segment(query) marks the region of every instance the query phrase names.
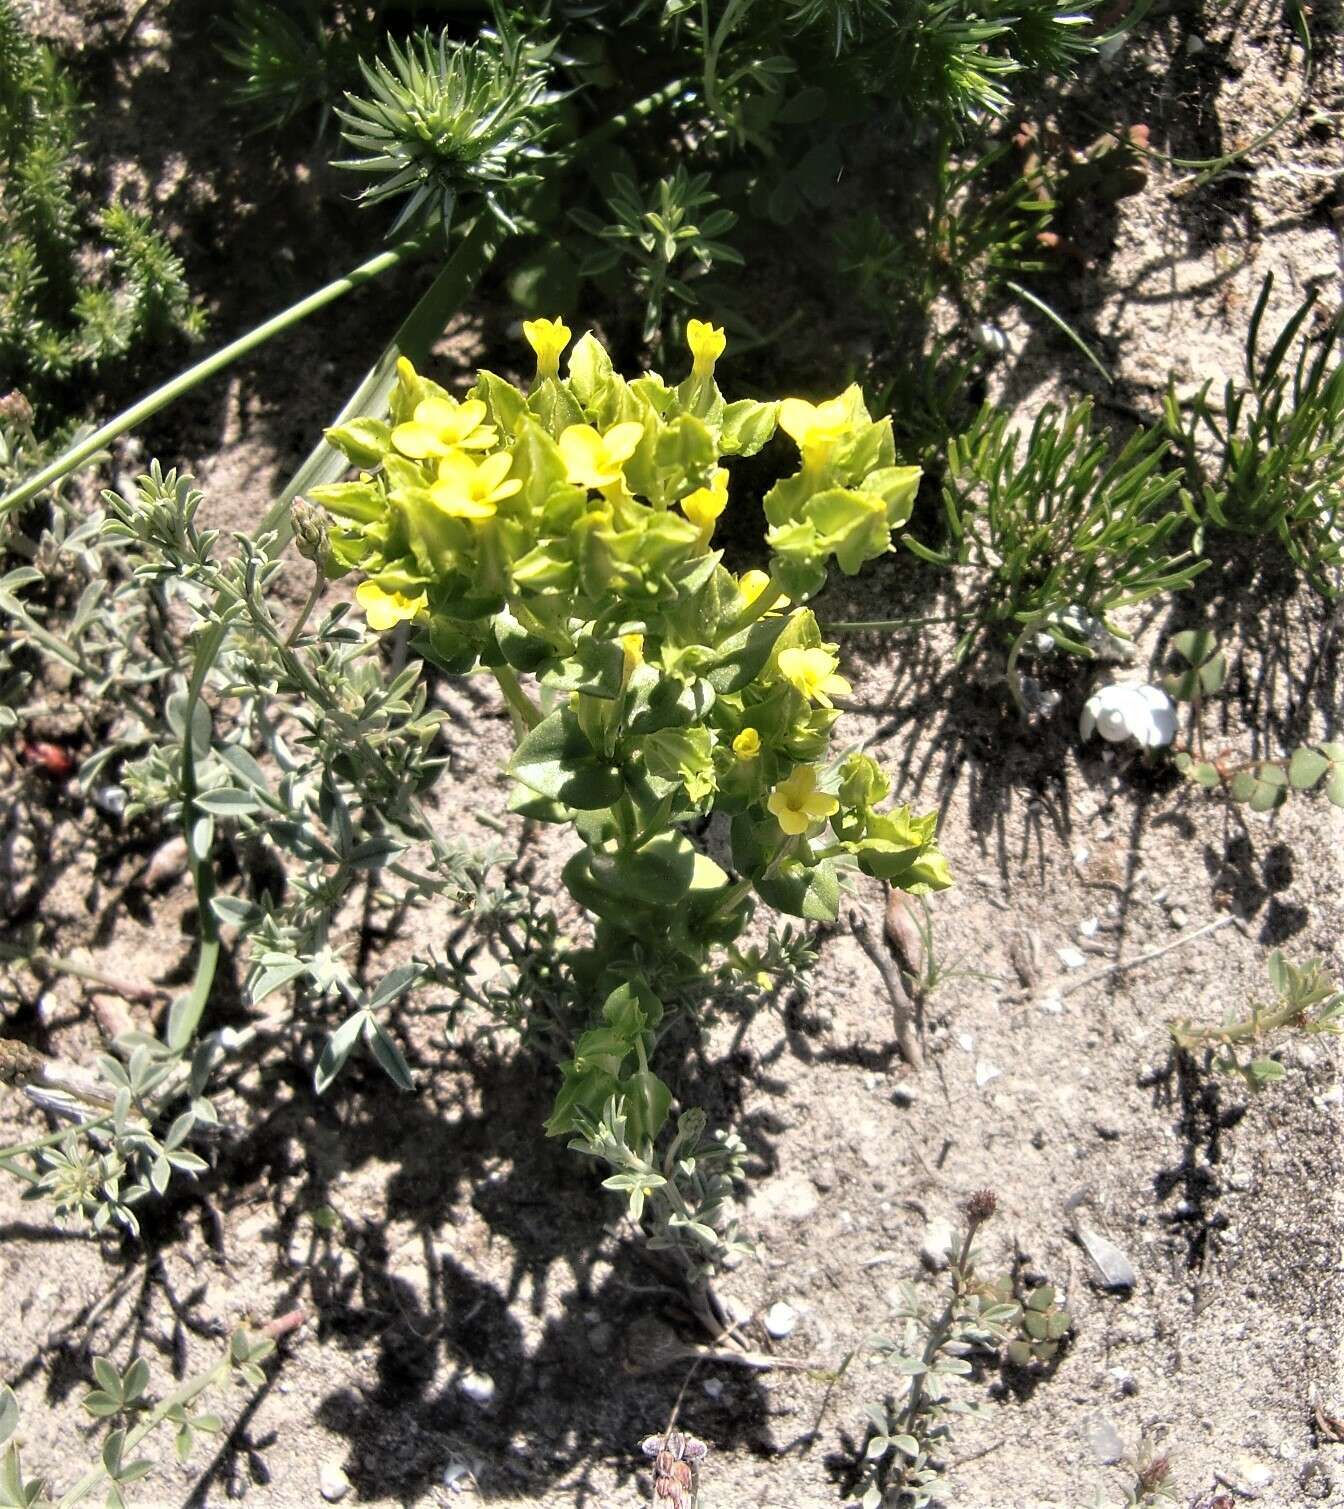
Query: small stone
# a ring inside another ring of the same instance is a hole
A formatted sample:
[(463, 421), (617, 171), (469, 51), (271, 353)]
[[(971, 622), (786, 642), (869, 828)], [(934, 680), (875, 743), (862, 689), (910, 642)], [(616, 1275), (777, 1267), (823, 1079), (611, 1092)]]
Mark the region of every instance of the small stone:
[(318, 1474), (318, 1485), (321, 1496), (325, 1501), (332, 1503), (340, 1502), (349, 1492), (352, 1486), (349, 1478), (338, 1462), (327, 1462), (320, 1466)]
[(1239, 1456), (1233, 1463), (1235, 1473), (1249, 1488), (1258, 1491), (1270, 1486), (1274, 1480), (1274, 1471), (1268, 1464), (1249, 1456)]
[(496, 1391), (496, 1385), (488, 1375), (473, 1370), (459, 1378), (457, 1385), (460, 1392), (483, 1409), (491, 1403)]
[(1135, 1271), (1124, 1253), (1114, 1244), (1104, 1237), (1079, 1223), (1075, 1227), (1077, 1238), (1097, 1270), (1105, 1289), (1132, 1290), (1137, 1282)]
[(977, 1061), (975, 1069), (975, 1077), (977, 1088), (982, 1089), (993, 1080), (1001, 1076), (1003, 1071), (997, 1066), (986, 1060)]
[(1086, 864), (1090, 858), (1090, 849), (1086, 846), (1078, 846), (1073, 853), (1073, 861), (1075, 865), (1080, 867)]
[(1036, 1003), (1040, 1010), (1049, 1014), (1058, 1015), (1062, 1014), (1064, 1010), (1063, 996), (1058, 992), (1051, 992), (1038, 999)]
[(911, 1106), (917, 1103), (921, 1098), (918, 1088), (910, 1084), (901, 1084), (894, 1087), (891, 1093), (891, 1099), (894, 1104), (905, 1107)]
[(1078, 928), (1080, 935), (1086, 938), (1094, 938), (1099, 930), (1100, 920), (1094, 916), (1080, 922)]
[(816, 1167), (811, 1174), (812, 1184), (820, 1191), (824, 1193), (833, 1189), (837, 1183), (838, 1177), (835, 1165), (829, 1162), (824, 1162)]
[(753, 1195), (751, 1203), (754, 1218), (764, 1224), (774, 1220), (798, 1223), (809, 1219), (818, 1209), (819, 1201), (813, 1181), (799, 1174), (779, 1176), (769, 1181)]
[(949, 1267), (949, 1253), (956, 1241), (956, 1233), (950, 1222), (942, 1217), (936, 1217), (928, 1222), (920, 1248), (920, 1258), (932, 1271), (940, 1271)]
[(765, 1329), (772, 1338), (782, 1339), (790, 1335), (796, 1327), (799, 1318), (798, 1314), (790, 1305), (781, 1301), (771, 1306), (764, 1318)]
[(716, 1403), (721, 1400), (724, 1392), (724, 1385), (722, 1381), (716, 1378), (707, 1378), (702, 1381), (701, 1387), (704, 1393), (711, 1401)]
[(1171, 908), (1169, 912), (1169, 919), (1173, 928), (1180, 930), (1187, 926), (1189, 919), (1188, 913), (1182, 908), (1177, 906)]
[(1115, 1426), (1103, 1416), (1093, 1415), (1084, 1422), (1083, 1433), (1086, 1444), (1097, 1464), (1104, 1466), (1111, 1465), (1121, 1460), (1125, 1454), (1124, 1442)]
[(967, 1032), (959, 1033), (957, 1040), (960, 1047), (965, 1051), (969, 1053), (974, 1051), (975, 1041), (974, 1035)]
[(1206, 41), (1194, 33), (1190, 33), (1185, 40), (1185, 50), (1189, 56), (1196, 56), (1204, 52), (1207, 47)]
[(1071, 945), (1056, 949), (1057, 956), (1062, 964), (1070, 970), (1075, 970), (1083, 967), (1086, 962), (1086, 957), (1081, 951)]

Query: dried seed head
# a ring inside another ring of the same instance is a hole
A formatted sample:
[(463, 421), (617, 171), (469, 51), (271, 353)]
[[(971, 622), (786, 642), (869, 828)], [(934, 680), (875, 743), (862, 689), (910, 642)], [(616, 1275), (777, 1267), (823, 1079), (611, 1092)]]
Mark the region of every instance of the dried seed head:
[(1170, 1475), (1170, 1459), (1163, 1455), (1153, 1459), (1138, 1470), (1136, 1485), (1141, 1494), (1151, 1494), (1167, 1486)]
[(13, 423), (24, 428), (32, 428), (34, 412), (30, 403), (23, 393), (16, 389), (0, 397), (0, 420)]
[(964, 1208), (967, 1216), (972, 1222), (978, 1225), (988, 1221), (994, 1214), (997, 1208), (997, 1197), (994, 1191), (986, 1187), (974, 1192), (967, 1201)]

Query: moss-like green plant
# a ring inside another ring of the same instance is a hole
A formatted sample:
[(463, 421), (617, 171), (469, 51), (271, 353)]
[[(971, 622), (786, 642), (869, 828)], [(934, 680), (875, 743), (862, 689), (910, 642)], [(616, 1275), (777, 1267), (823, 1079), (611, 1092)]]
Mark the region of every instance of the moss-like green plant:
[[(82, 109), (71, 84), (51, 52), (27, 34), (10, 0), (0, 0), (0, 371), (35, 405), (38, 433), (49, 433), (83, 405), (79, 384), (145, 346), (178, 334), (194, 340), (202, 333), (204, 318), (188, 291), (181, 262), (147, 215), (118, 204), (100, 207), (75, 186)], [(90, 278), (90, 264), (104, 268)]]

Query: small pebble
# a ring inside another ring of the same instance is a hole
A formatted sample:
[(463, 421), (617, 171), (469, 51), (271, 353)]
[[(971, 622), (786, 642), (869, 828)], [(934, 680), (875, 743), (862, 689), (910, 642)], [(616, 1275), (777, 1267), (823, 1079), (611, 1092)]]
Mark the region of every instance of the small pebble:
[(933, 1271), (941, 1271), (949, 1266), (949, 1249), (956, 1243), (956, 1233), (948, 1219), (936, 1217), (927, 1224), (920, 1249), (921, 1260)]
[(1070, 970), (1075, 970), (1084, 966), (1086, 962), (1086, 956), (1079, 950), (1071, 945), (1056, 949), (1057, 955), (1063, 965)]
[(496, 1385), (488, 1375), (473, 1370), (461, 1377), (457, 1384), (458, 1390), (475, 1403), (483, 1408), (489, 1405), (493, 1399), (496, 1391)]
[(982, 1089), (993, 1080), (1001, 1076), (1003, 1071), (995, 1065), (985, 1060), (976, 1063), (975, 1078), (977, 1087)]
[(1178, 930), (1183, 929), (1189, 922), (1189, 915), (1182, 907), (1172, 907), (1169, 913), (1169, 919), (1172, 926)]
[(1063, 997), (1057, 992), (1051, 992), (1037, 1001), (1038, 1008), (1047, 1013), (1058, 1015), (1063, 1013), (1064, 1009)]
[(771, 1306), (764, 1318), (765, 1327), (769, 1335), (776, 1339), (782, 1339), (790, 1335), (796, 1327), (798, 1320), (798, 1313), (786, 1303), (781, 1301)]
[(974, 1052), (975, 1040), (974, 1035), (970, 1033), (960, 1033), (957, 1040), (960, 1047), (965, 1051), (969, 1053)]
[(724, 1385), (722, 1381), (716, 1378), (707, 1378), (702, 1381), (702, 1391), (712, 1401), (718, 1403), (724, 1394)]
[(341, 1501), (351, 1490), (351, 1482), (339, 1463), (328, 1462), (319, 1467), (318, 1484), (320, 1495), (326, 1502), (335, 1503)]
[(1135, 1271), (1124, 1253), (1113, 1242), (1079, 1223), (1075, 1228), (1078, 1239), (1095, 1267), (1105, 1288), (1120, 1290), (1134, 1289), (1137, 1281)]
[(1098, 918), (1094, 916), (1081, 921), (1077, 930), (1084, 938), (1094, 938), (1099, 929), (1100, 923)]
[(1076, 866), (1083, 866), (1090, 860), (1090, 849), (1086, 846), (1080, 846), (1073, 852), (1073, 861)]

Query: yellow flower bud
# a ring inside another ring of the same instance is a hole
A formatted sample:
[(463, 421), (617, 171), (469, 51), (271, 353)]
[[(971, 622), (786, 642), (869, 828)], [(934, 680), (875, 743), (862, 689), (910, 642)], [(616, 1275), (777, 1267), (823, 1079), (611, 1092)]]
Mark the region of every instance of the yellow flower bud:
[(726, 336), (723, 329), (704, 321), (693, 319), (687, 323), (686, 338), (693, 360), (692, 377), (707, 378), (712, 376), (716, 362), (726, 348)]
[(523, 322), (523, 334), (537, 357), (537, 379), (541, 380), (557, 377), (559, 358), (570, 340), (571, 331), (558, 316), (555, 320), (543, 318)]
[(710, 486), (697, 489), (681, 500), (680, 506), (685, 517), (702, 531), (702, 538), (708, 538), (718, 517), (723, 513), (728, 501), (728, 471), (724, 468), (715, 468)]
[(737, 758), (745, 762), (756, 758), (759, 754), (761, 746), (761, 741), (759, 733), (754, 727), (746, 727), (734, 739), (732, 743), (732, 749)]

